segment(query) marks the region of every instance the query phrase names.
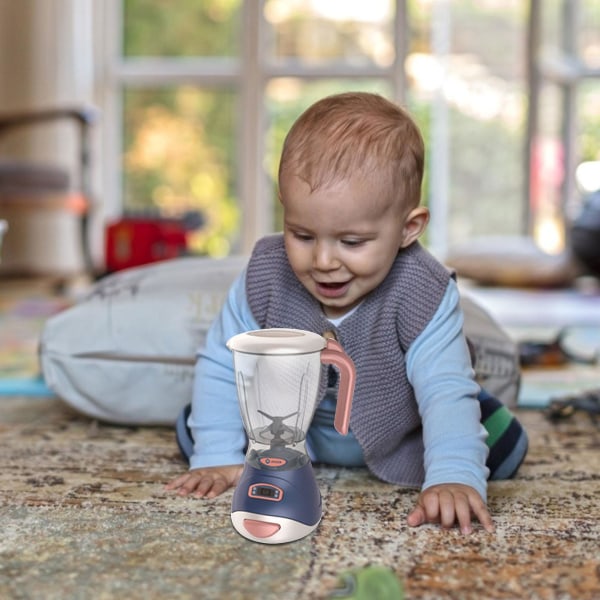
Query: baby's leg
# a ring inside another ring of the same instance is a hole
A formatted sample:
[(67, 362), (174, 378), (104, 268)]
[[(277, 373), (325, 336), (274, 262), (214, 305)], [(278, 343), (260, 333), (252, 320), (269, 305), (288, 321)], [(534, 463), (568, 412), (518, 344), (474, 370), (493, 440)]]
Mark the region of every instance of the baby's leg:
[(179, 449), (183, 458), (189, 463), (189, 460), (193, 453), (193, 448), (194, 444), (191, 432), (187, 425), (187, 421), (191, 411), (191, 404), (188, 404), (180, 413), (177, 419), (175, 427), (176, 431), (176, 438)]
[(525, 457), (528, 449), (528, 438), (526, 432), (513, 414), (497, 399), (482, 390), (478, 397), (481, 407), (481, 421), (488, 432), (487, 444), (489, 448), (487, 463), (490, 473), (489, 480), (508, 479), (513, 478)]

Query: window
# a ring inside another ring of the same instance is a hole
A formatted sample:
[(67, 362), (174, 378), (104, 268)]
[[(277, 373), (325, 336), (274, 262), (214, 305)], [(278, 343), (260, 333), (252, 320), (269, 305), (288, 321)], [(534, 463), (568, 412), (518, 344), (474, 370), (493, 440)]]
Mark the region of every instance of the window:
[(194, 250), (216, 256), (250, 249), (257, 237), (278, 228), (279, 218), (274, 183), (280, 147), (288, 127), (305, 107), (320, 96), (348, 89), (369, 89), (397, 99), (402, 96), (403, 56), (394, 45), (404, 12), (396, 13), (396, 4), (389, 0), (375, 0), (371, 3), (334, 1), (326, 3), (280, 0), (247, 3), (240, 0), (187, 0), (178, 2), (176, 11), (171, 2), (155, 0), (123, 0), (110, 21), (109, 37), (120, 40), (111, 69), (117, 117), (123, 134), (120, 140), (123, 161), (110, 172), (122, 172), (122, 207), (128, 211), (155, 210), (170, 217), (196, 210), (202, 213), (206, 224), (190, 237)]
[[(178, 0), (115, 0), (107, 17), (106, 38), (115, 44), (108, 70), (109, 110), (114, 152), (107, 153), (107, 172), (113, 177), (116, 203), (129, 211), (156, 210), (173, 217), (188, 211), (201, 211), (206, 223), (191, 236), (194, 250), (216, 256), (250, 249), (259, 235), (279, 229), (280, 217), (276, 200), (275, 177), (281, 145), (291, 122), (313, 101), (324, 95), (351, 89), (373, 90), (406, 105), (423, 131), (428, 150), (424, 199), (433, 212), (425, 243), (441, 256), (450, 245), (481, 235), (523, 233), (537, 207), (530, 208), (527, 195), (530, 176), (525, 164), (528, 135), (528, 57), (529, 5), (519, 0), (488, 0), (474, 3), (468, 0), (284, 0)], [(586, 29), (588, 53), (597, 47), (598, 37), (592, 27)], [(579, 102), (593, 107), (596, 92), (588, 91)]]
[(551, 251), (563, 247), (568, 232), (564, 230), (570, 217), (575, 215), (584, 195), (600, 189), (600, 49), (600, 4), (594, 0), (558, 0), (551, 2), (531, 1), (531, 73), (529, 87), (531, 97), (528, 139), (530, 217), (528, 225), (542, 246)]

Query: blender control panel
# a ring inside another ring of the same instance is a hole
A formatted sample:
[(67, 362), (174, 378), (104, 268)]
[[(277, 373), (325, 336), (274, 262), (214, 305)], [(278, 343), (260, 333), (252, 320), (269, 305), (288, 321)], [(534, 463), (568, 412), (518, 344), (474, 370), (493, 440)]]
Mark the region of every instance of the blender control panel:
[(252, 498), (273, 501), (281, 501), (283, 497), (283, 490), (279, 487), (269, 483), (254, 483), (248, 487), (248, 496)]
[(266, 467), (274, 467), (272, 468), (282, 467), (287, 464), (287, 460), (283, 458), (270, 456), (268, 457), (262, 457), (258, 460), (260, 464)]

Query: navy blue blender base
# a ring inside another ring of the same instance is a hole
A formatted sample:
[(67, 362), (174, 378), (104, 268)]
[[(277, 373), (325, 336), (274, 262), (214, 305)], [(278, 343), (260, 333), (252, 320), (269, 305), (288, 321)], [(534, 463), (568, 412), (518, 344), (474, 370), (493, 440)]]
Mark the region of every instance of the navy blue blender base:
[(239, 533), (250, 540), (270, 544), (291, 542), (306, 536), (318, 526), (322, 515), (321, 496), (310, 461), (297, 469), (285, 470), (262, 468), (256, 468), (247, 462), (239, 482), (234, 492), (232, 503), (232, 523)]

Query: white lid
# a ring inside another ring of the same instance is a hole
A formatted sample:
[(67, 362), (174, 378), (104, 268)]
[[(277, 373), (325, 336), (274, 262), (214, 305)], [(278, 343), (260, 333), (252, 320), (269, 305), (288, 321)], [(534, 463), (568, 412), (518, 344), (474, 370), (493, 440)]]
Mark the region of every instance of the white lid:
[(236, 335), (228, 340), (227, 347), (233, 351), (255, 354), (273, 354), (277, 355), (294, 354), (301, 354), (321, 351), (326, 345), (326, 339), (320, 335), (307, 331), (295, 329), (272, 328), (250, 331)]

